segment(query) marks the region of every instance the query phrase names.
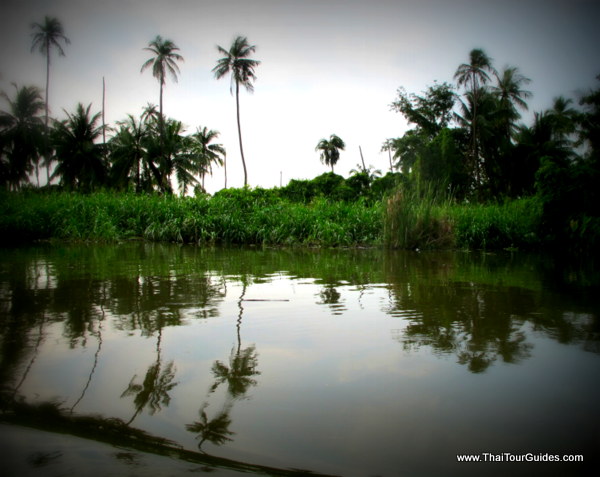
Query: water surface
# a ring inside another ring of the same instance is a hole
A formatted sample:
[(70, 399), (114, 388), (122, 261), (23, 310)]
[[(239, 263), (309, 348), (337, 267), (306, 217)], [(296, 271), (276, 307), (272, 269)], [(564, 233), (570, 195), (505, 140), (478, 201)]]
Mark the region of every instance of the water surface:
[[(574, 463), (457, 463), (457, 454), (480, 454), (583, 455), (587, 469), (598, 470), (595, 454), (600, 446), (600, 332), (597, 278), (534, 255), (453, 252), (415, 253), (374, 250), (212, 249), (134, 243), (116, 246), (52, 246), (0, 251), (0, 294), (1, 382), (5, 420), (12, 424), (0, 428), (5, 443), (25, 426), (98, 440), (127, 450), (110, 454), (120, 466), (133, 454), (131, 471), (144, 472), (140, 455), (170, 455), (166, 468), (216, 472), (216, 476), (248, 472), (278, 475), (298, 475), (300, 469), (318, 474), (353, 476), (424, 475), (582, 475), (584, 466)], [(33, 459), (30, 439), (26, 467), (36, 475), (69, 459), (65, 451), (40, 450)], [(13, 438), (15, 453), (21, 444)]]

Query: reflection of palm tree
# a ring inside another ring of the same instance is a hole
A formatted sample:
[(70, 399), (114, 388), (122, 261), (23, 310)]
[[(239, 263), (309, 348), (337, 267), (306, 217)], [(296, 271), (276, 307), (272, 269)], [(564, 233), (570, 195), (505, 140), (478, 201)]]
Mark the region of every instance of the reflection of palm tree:
[(228, 429), (232, 422), (229, 415), (231, 404), (225, 407), (217, 416), (209, 421), (205, 410), (209, 403), (205, 402), (199, 411), (200, 417), (200, 421), (196, 421), (192, 424), (185, 425), (187, 430), (196, 434), (199, 441), (198, 446), (201, 451), (202, 444), (207, 440), (215, 445), (220, 445), (232, 440), (229, 436), (236, 434)]
[(316, 304), (324, 304), (328, 305), (334, 315), (340, 315), (345, 308), (341, 302), (341, 295), (334, 286), (330, 284), (324, 287), (319, 294), (321, 301)]
[(35, 345), (32, 357), (20, 381), (13, 391), (13, 397), (16, 396), (19, 389), (22, 385), (30, 371), (38, 355), (38, 351), (41, 344), (44, 336), (43, 329), (45, 321), (45, 315), (43, 315), (39, 327), (38, 338)]
[(319, 294), (322, 300), (322, 304), (336, 304), (340, 302), (341, 294), (333, 286), (329, 285), (325, 287)]
[(126, 390), (122, 393), (121, 398), (128, 396), (134, 395), (135, 412), (126, 425), (131, 424), (144, 407), (149, 406), (149, 413), (152, 415), (161, 409), (161, 405), (169, 406), (170, 400), (169, 391), (178, 384), (172, 382), (175, 376), (175, 369), (173, 361), (169, 362), (163, 369), (161, 361), (160, 346), (162, 331), (159, 327), (157, 346), (157, 361), (149, 367), (142, 384), (135, 383), (136, 375), (132, 378)]
[(105, 318), (104, 302), (106, 299), (106, 282), (104, 282), (102, 289), (102, 299), (100, 303), (101, 317), (98, 323), (98, 346), (94, 356), (94, 360), (92, 368), (89, 375), (85, 386), (80, 396), (70, 409), (70, 412), (73, 413), (74, 409), (84, 397), (91, 382), (93, 376), (97, 367), (99, 355), (101, 350), (103, 341), (102, 338), (102, 323)]
[(258, 364), (255, 346), (252, 345), (244, 349), (241, 348), (241, 324), (244, 310), (242, 304), (246, 291), (246, 280), (242, 280), (243, 288), (238, 302), (239, 312), (236, 325), (237, 345), (231, 349), (228, 366), (218, 360), (213, 363), (212, 370), (215, 380), (209, 390), (208, 394), (213, 394), (221, 384), (227, 383), (227, 395), (222, 409), (213, 419), (209, 420), (206, 411), (208, 401), (204, 402), (199, 411), (201, 420), (185, 426), (187, 430), (198, 434), (199, 446), (200, 451), (203, 443), (207, 440), (216, 445), (221, 445), (233, 439), (228, 437), (235, 434), (228, 429), (231, 424), (230, 412), (235, 401), (244, 398), (250, 387), (258, 383), (253, 377), (261, 373), (256, 369)]
[(255, 386), (258, 383), (252, 377), (261, 374), (256, 369), (258, 362), (254, 345), (241, 350), (233, 348), (229, 360), (229, 367), (218, 360), (212, 365), (212, 372), (216, 379), (210, 390), (212, 394), (221, 384), (226, 382), (228, 395), (233, 399), (243, 397), (251, 386)]
[(101, 323), (100, 321), (98, 332), (98, 346), (94, 356), (94, 360), (92, 368), (89, 375), (85, 386), (80, 396), (70, 409), (71, 414), (74, 409), (84, 397), (87, 390), (91, 382), (94, 373), (97, 367), (99, 355), (102, 345), (102, 334)]

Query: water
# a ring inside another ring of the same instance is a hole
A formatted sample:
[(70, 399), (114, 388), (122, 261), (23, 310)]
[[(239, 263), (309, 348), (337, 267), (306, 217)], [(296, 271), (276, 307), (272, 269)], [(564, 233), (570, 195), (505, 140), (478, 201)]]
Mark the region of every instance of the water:
[[(134, 243), (116, 246), (35, 247), (0, 251), (0, 319), (2, 399), (6, 424), (0, 427), (0, 444), (9, 449), (5, 464), (21, 475), (41, 475), (53, 469), (67, 475), (104, 475), (126, 469), (130, 475), (168, 475), (210, 471), (215, 475), (240, 475), (245, 472), (279, 475), (302, 475), (298, 468), (318, 474), (353, 476), (490, 475), (597, 475), (600, 443), (600, 331), (597, 277), (537, 256), (456, 252), (415, 253), (374, 250), (212, 249)], [(521, 459), (542, 460), (566, 454), (583, 456), (585, 463), (514, 462)], [(478, 454), (486, 463), (458, 463), (456, 454)], [(46, 432), (56, 436), (51, 448)]]

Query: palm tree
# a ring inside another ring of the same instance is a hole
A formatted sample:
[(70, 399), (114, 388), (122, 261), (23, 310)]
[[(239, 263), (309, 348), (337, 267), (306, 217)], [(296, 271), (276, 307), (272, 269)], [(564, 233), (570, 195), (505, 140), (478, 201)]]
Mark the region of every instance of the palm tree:
[(573, 100), (560, 96), (555, 98), (554, 97), (553, 107), (547, 113), (553, 128), (553, 134), (558, 141), (565, 141), (576, 131), (576, 127), (580, 117), (580, 113), (578, 111), (571, 107)]
[(455, 73), (454, 78), (458, 80), (458, 86), (464, 86), (471, 91), (476, 92), (491, 79), (490, 78), (487, 72), (496, 73), (491, 63), (491, 60), (482, 49), (473, 49), (470, 53), (470, 63), (464, 63), (459, 66)]
[(111, 182), (114, 186), (127, 189), (132, 181), (136, 192), (142, 191), (143, 160), (145, 156), (144, 139), (147, 130), (144, 122), (136, 120), (130, 113), (125, 120), (117, 123), (119, 128), (114, 136), (109, 140), (110, 155), (112, 163), (111, 168)]
[(251, 93), (255, 90), (252, 83), (256, 78), (254, 70), (261, 62), (248, 57), (257, 50), (254, 45), (249, 45), (247, 38), (242, 36), (237, 36), (228, 51), (217, 45), (217, 50), (225, 56), (219, 59), (216, 66), (213, 69), (216, 79), (220, 79), (226, 75), (231, 73), (231, 81), (230, 92), (233, 93), (233, 85), (235, 82), (237, 121), (240, 150), (244, 172), (244, 186), (247, 186), (247, 169), (243, 150), (240, 119), (239, 96), (239, 91), (240, 85), (244, 86), (247, 91)]
[(34, 86), (24, 86), (19, 88), (13, 83), (16, 90), (15, 100), (11, 100), (3, 91), (0, 96), (7, 100), (9, 107), (9, 112), (0, 112), (0, 130), (2, 137), (2, 155), (6, 157), (5, 181), (16, 189), (20, 183), (28, 181), (28, 174), (32, 169), (32, 165), (35, 165), (37, 181), (39, 187), (38, 163), (43, 141), (43, 123), (40, 114), (44, 107), (40, 90)]
[(332, 134), (329, 139), (321, 139), (314, 150), (320, 151), (320, 156), (321, 162), (327, 165), (331, 166), (332, 172), (333, 174), (334, 170), (334, 166), (339, 159), (340, 155), (340, 150), (345, 150), (345, 144), (343, 140), (334, 134)]
[(210, 144), (219, 136), (219, 132), (214, 130), (209, 130), (207, 127), (197, 128), (197, 132), (190, 136), (191, 141), (191, 152), (193, 155), (201, 181), (202, 189), (204, 189), (204, 179), (206, 174), (212, 174), (212, 164), (224, 165), (225, 149), (222, 144)]
[(498, 97), (502, 113), (504, 117), (503, 121), (505, 130), (504, 132), (506, 139), (510, 139), (515, 129), (515, 123), (520, 117), (517, 107), (527, 111), (528, 107), (525, 99), (531, 97), (532, 93), (522, 89), (522, 86), (531, 83), (530, 79), (520, 74), (517, 67), (506, 67), (503, 71), (501, 76), (496, 75), (497, 81), (497, 85), (492, 89)]
[(86, 109), (80, 102), (73, 115), (65, 111), (67, 119), (61, 122), (56, 121), (53, 134), (53, 145), (55, 152), (55, 160), (59, 162), (50, 179), (59, 176), (62, 184), (70, 188), (79, 188), (88, 191), (105, 182), (107, 172), (101, 145), (94, 143), (102, 134), (102, 126), (98, 124), (100, 117), (100, 112), (90, 116), (91, 103)]
[(48, 129), (49, 107), (49, 87), (50, 65), (50, 52), (52, 48), (56, 48), (61, 56), (66, 56), (60, 42), (70, 45), (70, 40), (65, 36), (63, 26), (57, 18), (45, 16), (44, 23), (33, 23), (31, 26), (34, 31), (31, 51), (37, 48), (46, 58), (45, 120), (44, 120), (46, 140), (45, 158), (47, 170), (47, 181), (50, 182), (50, 170), (51, 160), (48, 153)]
[(482, 49), (473, 49), (470, 53), (470, 63), (464, 63), (459, 66), (456, 71), (454, 77), (458, 82), (458, 86), (464, 86), (471, 95), (470, 101), (473, 107), (472, 112), (471, 131), (471, 155), (474, 166), (476, 184), (480, 183), (480, 176), (479, 139), (476, 127), (478, 123), (477, 118), (478, 114), (477, 107), (481, 97), (484, 92), (484, 86), (490, 79), (488, 72), (495, 74), (495, 70), (492, 65), (491, 60)]
[(470, 131), (471, 139), (475, 145), (475, 151), (471, 156), (471, 162), (470, 166), (475, 188), (479, 194), (489, 174), (486, 178), (485, 169), (493, 166), (500, 138), (497, 133), (499, 109), (498, 105), (499, 101), (497, 97), (488, 90), (480, 90), (480, 94), (474, 94), (469, 90), (465, 95), (465, 101), (460, 101), (461, 114), (455, 114), (455, 118), (460, 126)]
[(165, 84), (165, 77), (168, 71), (174, 81), (177, 82), (177, 75), (180, 71), (176, 61), (184, 61), (183, 57), (175, 52), (180, 50), (170, 39), (164, 39), (158, 34), (144, 50), (150, 51), (154, 56), (150, 58), (142, 65), (141, 72), (152, 66), (152, 74), (158, 80), (160, 85), (159, 108), (159, 118), (162, 130), (163, 120), (163, 88)]

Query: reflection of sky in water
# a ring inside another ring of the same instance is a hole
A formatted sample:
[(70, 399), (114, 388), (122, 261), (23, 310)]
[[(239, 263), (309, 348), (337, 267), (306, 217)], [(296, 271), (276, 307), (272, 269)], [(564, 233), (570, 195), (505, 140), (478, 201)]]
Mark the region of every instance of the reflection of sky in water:
[[(584, 452), (594, 442), (591, 422), (598, 422), (597, 404), (600, 394), (596, 378), (600, 363), (595, 340), (593, 306), (573, 311), (571, 302), (554, 297), (549, 309), (542, 288), (492, 286), (452, 279), (445, 270), (441, 280), (430, 268), (413, 275), (398, 274), (387, 282), (378, 275), (373, 282), (309, 277), (297, 273), (268, 270), (259, 276), (191, 267), (186, 273), (178, 267), (139, 276), (126, 273), (101, 280), (52, 265), (50, 260), (38, 262), (57, 276), (37, 275), (30, 263), (24, 283), (48, 308), (30, 309), (19, 318), (31, 320), (26, 349), (14, 370), (13, 386), (23, 380), (17, 392), (31, 402), (56, 401), (77, 414), (113, 417), (197, 451), (200, 437), (185, 427), (196, 423), (196, 429), (224, 414), (229, 422), (223, 441), (203, 439), (201, 451), (242, 461), (288, 468), (293, 467), (347, 475), (389, 475), (405, 469), (408, 475), (444, 472), (454, 464), (456, 452), (563, 452), (568, 441)], [(151, 394), (137, 413), (134, 399), (140, 399), (156, 365), (165, 378), (163, 393)], [(15, 297), (21, 292), (5, 273), (2, 277), (3, 310), (8, 316), (17, 312)], [(69, 309), (68, 302), (77, 298), (60, 295), (72, 278), (88, 301), (89, 311), (73, 312), (85, 308), (83, 301)], [(216, 363), (228, 377), (238, 365), (247, 382), (216, 380)], [(256, 363), (239, 361), (254, 345)], [(242, 391), (231, 395), (234, 384)], [(80, 327), (76, 319), (86, 317)]]

